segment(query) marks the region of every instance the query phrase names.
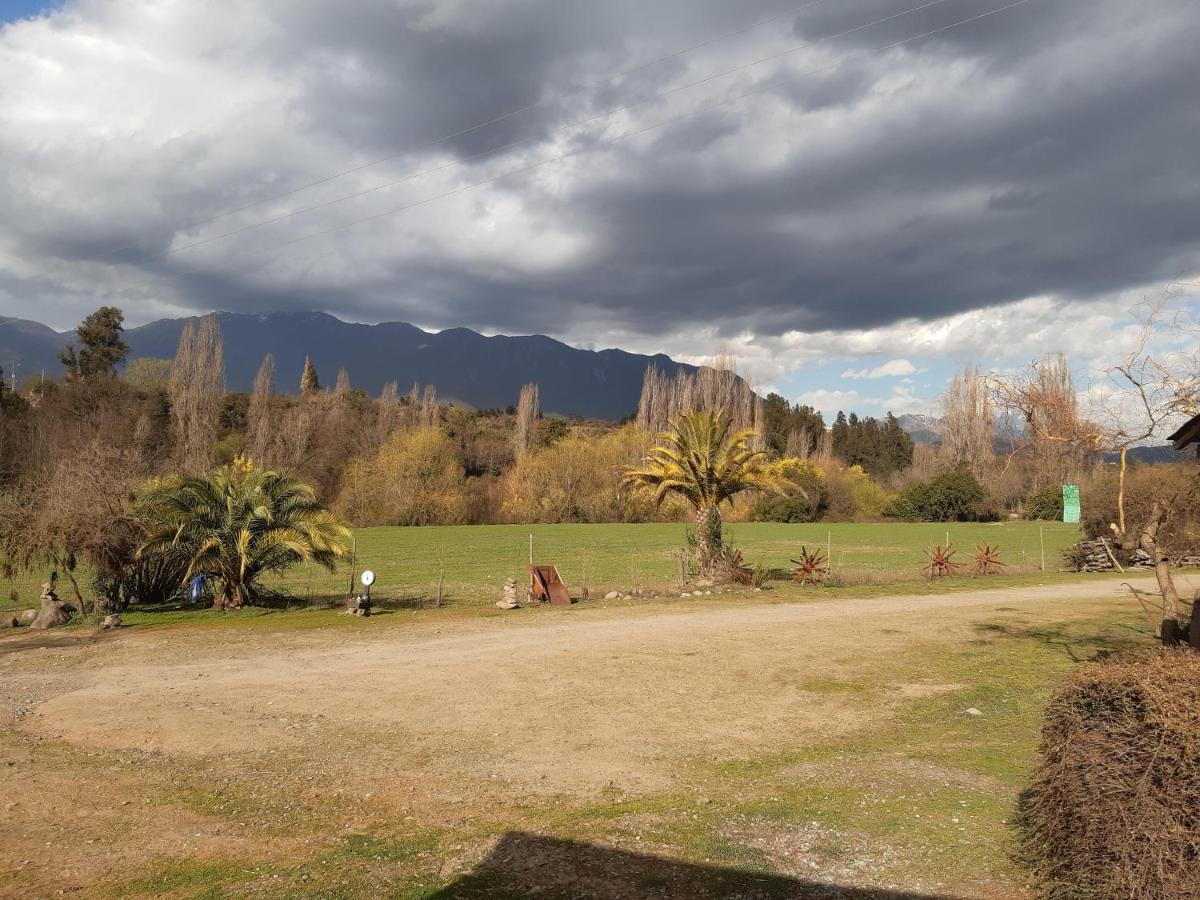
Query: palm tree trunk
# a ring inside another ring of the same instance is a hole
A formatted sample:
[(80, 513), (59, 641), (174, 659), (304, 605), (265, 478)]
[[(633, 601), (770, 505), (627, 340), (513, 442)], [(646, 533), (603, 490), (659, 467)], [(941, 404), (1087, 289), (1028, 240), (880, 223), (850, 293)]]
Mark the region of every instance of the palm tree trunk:
[(715, 506), (698, 506), (696, 512), (696, 530), (699, 559), (699, 571), (702, 577), (711, 578), (718, 574), (719, 563), (721, 559), (722, 541), (722, 520), (719, 508)]
[(232, 609), (241, 609), (244, 603), (244, 593), (241, 585), (232, 580), (222, 580), (220, 589), (214, 597), (213, 609), (221, 611)]

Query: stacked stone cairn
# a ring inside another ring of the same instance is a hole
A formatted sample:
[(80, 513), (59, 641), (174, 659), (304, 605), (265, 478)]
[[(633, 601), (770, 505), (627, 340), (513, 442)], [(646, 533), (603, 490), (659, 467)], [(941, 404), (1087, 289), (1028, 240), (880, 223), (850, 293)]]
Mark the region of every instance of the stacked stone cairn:
[(504, 583), (502, 590), (502, 599), (496, 603), (496, 607), (502, 609), (515, 609), (520, 607), (517, 595), (517, 584), (515, 578), (509, 577)]
[(70, 604), (60, 600), (56, 593), (52, 582), (47, 582), (42, 585), (42, 593), (40, 599), (40, 606), (29, 625), (33, 629), (44, 629), (62, 626), (68, 623), (76, 611), (75, 607)]

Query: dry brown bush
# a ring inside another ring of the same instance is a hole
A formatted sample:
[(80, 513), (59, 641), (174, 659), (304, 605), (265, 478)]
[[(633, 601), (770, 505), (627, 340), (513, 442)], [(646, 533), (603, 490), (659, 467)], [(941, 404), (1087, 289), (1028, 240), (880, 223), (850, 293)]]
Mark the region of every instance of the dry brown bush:
[(1023, 794), (1018, 822), (1024, 858), (1048, 898), (1139, 898), (1143, 900), (1195, 899), (1200, 883), (1200, 653), (1164, 650), (1081, 667), (1070, 674), (1053, 697), (1047, 709), (1033, 785)]

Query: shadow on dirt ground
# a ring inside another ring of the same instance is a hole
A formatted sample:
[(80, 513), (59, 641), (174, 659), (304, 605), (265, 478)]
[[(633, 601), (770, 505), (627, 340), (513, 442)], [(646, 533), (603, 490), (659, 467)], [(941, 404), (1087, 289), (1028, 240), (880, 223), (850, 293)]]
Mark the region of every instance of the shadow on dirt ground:
[(1037, 640), (1065, 655), (1074, 663), (1088, 662), (1116, 653), (1144, 647), (1148, 641), (1153, 641), (1155, 632), (1151, 626), (1135, 627), (1123, 624), (1114, 624), (1107, 628), (1081, 632), (1064, 624), (1057, 624), (1041, 626), (1017, 625), (1010, 623), (977, 623), (974, 627), (980, 634), (989, 638), (999, 637)]
[(438, 900), (465, 900), (539, 897), (554, 900), (585, 898), (592, 900), (633, 900), (646, 897), (661, 900), (715, 900), (735, 897), (744, 900), (776, 900), (780, 898), (845, 898), (849, 900), (949, 900), (953, 898), (923, 894), (855, 888), (731, 868), (698, 865), (522, 832), (510, 832), (501, 839), (492, 853), (473, 870), (433, 896)]
[(98, 632), (92, 629), (50, 630), (34, 630), (23, 628), (0, 632), (0, 656), (35, 650), (72, 648), (109, 639), (113, 636), (113, 632)]

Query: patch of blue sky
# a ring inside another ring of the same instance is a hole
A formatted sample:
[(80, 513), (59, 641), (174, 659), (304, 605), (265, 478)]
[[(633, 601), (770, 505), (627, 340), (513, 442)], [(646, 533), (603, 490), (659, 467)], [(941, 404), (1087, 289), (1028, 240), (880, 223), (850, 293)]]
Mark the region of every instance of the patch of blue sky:
[(35, 18), (60, 8), (63, 4), (63, 0), (10, 0), (0, 0), (0, 23), (12, 22), (24, 19)]

